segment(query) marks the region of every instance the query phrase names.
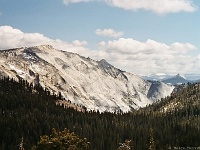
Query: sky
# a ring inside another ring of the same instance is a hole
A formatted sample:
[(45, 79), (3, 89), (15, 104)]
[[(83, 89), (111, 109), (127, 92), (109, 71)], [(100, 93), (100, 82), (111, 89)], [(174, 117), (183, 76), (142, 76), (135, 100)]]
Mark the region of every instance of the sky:
[(52, 45), (56, 49), (77, 53), (83, 56), (98, 60), (105, 59), (111, 64), (120, 69), (139, 75), (148, 75), (158, 73), (175, 74), (179, 73), (184, 74), (200, 74), (200, 19), (200, 0), (0, 0), (0, 50), (21, 47), (48, 44)]

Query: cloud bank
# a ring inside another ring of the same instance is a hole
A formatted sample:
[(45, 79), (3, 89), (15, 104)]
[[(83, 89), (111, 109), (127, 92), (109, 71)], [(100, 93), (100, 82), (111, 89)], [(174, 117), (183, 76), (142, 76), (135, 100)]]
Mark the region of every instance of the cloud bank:
[(117, 38), (122, 37), (124, 33), (123, 32), (119, 32), (112, 29), (102, 29), (104, 30), (100, 29), (98, 29), (94, 32), (98, 35), (101, 36), (110, 37)]
[[(124, 69), (133, 72), (140, 74), (148, 74), (161, 72), (165, 72), (175, 74), (179, 72), (181, 73), (190, 72), (198, 72), (198, 69), (200, 69), (200, 65), (197, 64), (200, 63), (200, 59), (196, 57), (188, 55), (188, 53), (197, 49), (195, 46), (189, 43), (182, 43), (176, 42), (169, 45), (162, 43), (149, 39), (145, 42), (141, 42), (130, 38), (127, 39), (121, 38), (118, 40), (103, 42), (98, 43), (101, 50), (108, 54), (106, 59), (109, 61), (114, 63), (114, 65), (119, 66)], [(198, 67), (195, 66), (198, 65)]]
[(0, 26), (0, 49), (5, 49), (21, 47), (29, 46), (33, 46), (45, 44), (49, 44), (53, 46), (57, 49), (63, 50), (71, 52), (77, 53), (86, 57), (90, 57), (96, 60), (105, 59), (112, 64), (117, 67), (123, 70), (131, 72), (135, 74), (145, 75), (159, 72), (166, 73), (174, 74), (179, 73), (198, 73), (200, 69), (200, 55), (194, 56), (189, 54), (197, 49), (195, 46), (189, 43), (185, 43), (175, 42), (169, 45), (149, 39), (147, 41), (143, 42), (130, 38), (121, 38), (117, 40), (103, 41), (98, 44), (99, 50), (92, 50), (86, 47), (88, 43), (86, 41), (82, 41), (76, 40), (71, 43), (66, 42), (58, 39), (54, 40), (44, 36), (44, 35), (37, 33), (23, 33), (22, 31), (13, 28), (9, 26)]

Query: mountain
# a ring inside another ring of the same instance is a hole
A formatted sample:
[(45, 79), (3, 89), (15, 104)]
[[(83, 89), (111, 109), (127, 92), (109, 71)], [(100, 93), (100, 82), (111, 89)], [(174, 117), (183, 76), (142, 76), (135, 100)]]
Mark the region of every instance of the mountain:
[(187, 80), (183, 75), (177, 74), (176, 76), (170, 77), (172, 78), (162, 80), (162, 82), (169, 84), (175, 85), (178, 84), (182, 84), (187, 83), (192, 81)]
[[(172, 78), (176, 78), (176, 75), (179, 79), (179, 77), (186, 78), (184, 79), (188, 81), (187, 82), (182, 80), (180, 83), (186, 83), (184, 82), (188, 83), (186, 82), (195, 83), (199, 81), (200, 81), (200, 74), (189, 74), (179, 75), (181, 74), (174, 75), (162, 73), (157, 73), (155, 74), (148, 75), (146, 76), (142, 76), (142, 78), (146, 80), (157, 81), (164, 81)], [(170, 80), (169, 83), (171, 82)]]
[(29, 82), (34, 84), (34, 86), (41, 86), (47, 89), (53, 93), (59, 93), (67, 100), (79, 105), (84, 106), (89, 110), (107, 111), (112, 112), (121, 110), (125, 112), (145, 106), (152, 103), (154, 101), (171, 94), (174, 88), (174, 86), (167, 85), (161, 82), (153, 83), (145, 80), (140, 77), (116, 68), (103, 59), (99, 61), (92, 60), (92, 59), (83, 57), (77, 54), (54, 49), (51, 45), (42, 45), (40, 46), (30, 47), (26, 47), (0, 51), (0, 76), (8, 76), (15, 79), (23, 78)]

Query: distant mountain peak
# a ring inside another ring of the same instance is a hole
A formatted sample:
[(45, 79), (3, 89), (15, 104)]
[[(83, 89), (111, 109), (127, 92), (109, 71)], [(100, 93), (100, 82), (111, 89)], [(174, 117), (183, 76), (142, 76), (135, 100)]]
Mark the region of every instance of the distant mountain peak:
[(174, 78), (179, 79), (177, 78), (184, 80), (188, 80), (183, 82), (185, 83), (189, 83), (188, 82), (192, 83), (199, 82), (200, 80), (200, 74), (184, 74), (184, 75), (179, 73), (175, 75), (173, 74), (158, 73), (152, 74), (145, 76), (141, 77), (147, 80), (156, 81), (163, 81)]
[(179, 73), (174, 77), (182, 78), (186, 79), (187, 78), (183, 75)]
[(172, 85), (187, 83), (189, 82), (184, 76), (178, 73), (178, 74), (170, 78), (162, 80), (162, 82), (167, 83), (174, 84)]

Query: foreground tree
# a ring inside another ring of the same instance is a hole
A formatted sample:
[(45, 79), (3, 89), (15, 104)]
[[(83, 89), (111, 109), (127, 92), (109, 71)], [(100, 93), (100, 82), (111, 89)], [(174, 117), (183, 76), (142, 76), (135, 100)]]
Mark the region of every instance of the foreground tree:
[(53, 133), (49, 136), (45, 135), (40, 137), (40, 140), (37, 145), (32, 148), (32, 150), (87, 150), (89, 147), (89, 143), (86, 138), (82, 139), (77, 135), (73, 132), (71, 133), (69, 130), (65, 129), (61, 132), (56, 131), (53, 127), (52, 132)]

